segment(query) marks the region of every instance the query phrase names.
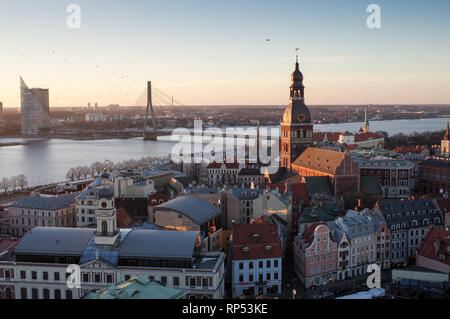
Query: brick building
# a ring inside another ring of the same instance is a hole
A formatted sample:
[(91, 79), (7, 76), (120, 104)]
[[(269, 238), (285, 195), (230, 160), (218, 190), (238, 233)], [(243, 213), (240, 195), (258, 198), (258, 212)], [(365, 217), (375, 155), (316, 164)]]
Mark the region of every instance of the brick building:
[(436, 159), (427, 159), (419, 164), (419, 168), (418, 185), (417, 189), (420, 193), (433, 195), (436, 196), (441, 196), (447, 193), (447, 196), (450, 192), (450, 160)]
[(340, 194), (348, 190), (353, 190), (359, 193), (360, 187), (360, 170), (349, 152), (341, 152), (325, 149), (308, 147), (294, 162), (291, 166), (294, 171), (303, 176), (328, 176), (332, 181), (334, 195)]

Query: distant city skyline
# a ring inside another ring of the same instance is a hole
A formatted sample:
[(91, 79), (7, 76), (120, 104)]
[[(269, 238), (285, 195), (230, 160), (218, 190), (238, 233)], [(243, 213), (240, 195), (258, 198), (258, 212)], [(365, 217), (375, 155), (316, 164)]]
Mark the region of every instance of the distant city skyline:
[[(80, 106), (97, 103), (102, 106), (113, 104), (133, 106), (145, 89), (148, 79), (156, 87), (173, 96), (185, 105), (286, 105), (289, 97), (289, 80), (286, 75), (291, 73), (295, 62), (295, 48), (299, 48), (300, 68), (304, 75), (306, 104), (311, 105), (415, 104), (450, 104), (450, 44), (447, 40), (450, 27), (450, 2), (442, 0), (427, 3), (420, 1), (310, 1), (228, 1), (224, 3), (200, 0), (194, 2), (182, 1), (75, 1), (81, 7), (81, 29), (70, 29), (66, 26), (68, 2), (43, 1), (37, 7), (32, 0), (0, 4), (0, 10), (5, 18), (0, 21), (2, 75), (0, 82), (0, 98), (4, 109), (20, 107), (20, 75), (25, 79), (30, 88), (49, 88), (50, 107)], [(366, 24), (367, 5), (377, 3), (381, 9), (381, 29), (369, 29)]]

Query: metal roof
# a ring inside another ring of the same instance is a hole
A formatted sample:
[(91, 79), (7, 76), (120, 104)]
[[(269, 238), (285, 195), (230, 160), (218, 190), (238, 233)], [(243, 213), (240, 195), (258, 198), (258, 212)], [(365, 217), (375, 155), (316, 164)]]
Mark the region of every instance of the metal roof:
[(126, 237), (121, 246), (119, 252), (119, 258), (124, 258), (129, 257), (134, 258), (138, 257), (145, 258), (156, 258), (179, 259), (192, 259), (195, 246), (200, 232), (184, 231), (156, 230), (132, 230)]
[(75, 204), (75, 198), (79, 193), (69, 193), (71, 194), (56, 196), (58, 197), (43, 197), (27, 196), (21, 197), (18, 201), (14, 203), (11, 207), (23, 208), (28, 209), (52, 210), (57, 210), (69, 207), (71, 205)]
[(174, 199), (155, 207), (155, 211), (175, 211), (181, 214), (186, 216), (192, 220), (196, 223), (200, 225), (221, 214), (222, 212), (221, 210), (207, 201), (196, 197), (188, 196), (181, 196)]
[(28, 232), (20, 241), (15, 250), (17, 254), (29, 254), (50, 255), (81, 256), (94, 233), (95, 229), (77, 228), (49, 227), (35, 227)]

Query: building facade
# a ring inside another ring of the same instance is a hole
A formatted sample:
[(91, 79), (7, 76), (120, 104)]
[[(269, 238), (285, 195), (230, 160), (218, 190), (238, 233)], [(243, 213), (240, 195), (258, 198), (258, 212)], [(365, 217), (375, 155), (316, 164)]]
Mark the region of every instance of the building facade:
[(415, 264), (416, 254), (422, 243), (428, 231), (430, 225), (434, 225), (439, 228), (443, 228), (443, 218), (440, 211), (433, 200), (425, 198), (419, 198), (415, 199), (390, 201), (382, 201), (376, 204), (374, 209), (384, 217), (391, 234), (391, 246), (390, 251), (391, 255), (390, 259), (393, 264), (398, 265)]
[(24, 196), (8, 208), (9, 216), (10, 234), (14, 236), (22, 236), (33, 228), (38, 226), (51, 227), (76, 227), (76, 217), (75, 198), (78, 194), (73, 192), (72, 194), (62, 195), (55, 197), (44, 197)]
[(405, 160), (379, 160), (371, 159), (369, 160), (356, 160), (357, 165), (360, 167), (361, 172), (361, 176), (375, 176), (378, 180), (383, 192), (383, 197), (388, 198), (408, 198), (411, 194), (411, 192), (414, 188), (414, 166), (412, 162)]
[(329, 282), (337, 280), (337, 243), (332, 240), (330, 230), (326, 223), (312, 224), (301, 234), (296, 237), (294, 243), (294, 269), (300, 280), (306, 288), (325, 285)]
[(233, 243), (232, 244), (232, 293), (233, 297), (238, 297), (242, 295), (252, 296), (271, 295), (277, 295), (281, 294), (282, 273), (282, 251), (279, 239), (277, 233), (277, 228), (266, 221), (262, 221), (258, 223), (248, 224), (234, 224), (232, 232)]
[(418, 180), (419, 178), (417, 189), (420, 193), (433, 195), (434, 196), (448, 196), (450, 193), (450, 159), (428, 159), (419, 163), (419, 173)]

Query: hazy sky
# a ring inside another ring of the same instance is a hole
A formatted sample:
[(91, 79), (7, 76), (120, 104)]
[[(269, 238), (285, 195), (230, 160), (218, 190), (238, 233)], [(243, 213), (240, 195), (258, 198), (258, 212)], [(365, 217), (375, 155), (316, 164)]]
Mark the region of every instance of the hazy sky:
[[(18, 0), (0, 2), (0, 99), (6, 108), (20, 106), (19, 75), (23, 77), (28, 86), (50, 88), (50, 107), (84, 105), (88, 103), (133, 105), (145, 89), (147, 80), (151, 80), (154, 86), (174, 96), (185, 105), (256, 104), (286, 104), (288, 100), (288, 87), (295, 60), (295, 48), (299, 47), (307, 104), (366, 104), (450, 103), (450, 1), (380, 0), (363, 1), (359, 0), (296, 0), (292, 1), (272, 0), (189, 0), (94, 0)], [(367, 15), (366, 8), (371, 2), (381, 6), (381, 29), (369, 29), (366, 24)], [(66, 26), (67, 6), (76, 2), (81, 8), (81, 29), (70, 29)]]

